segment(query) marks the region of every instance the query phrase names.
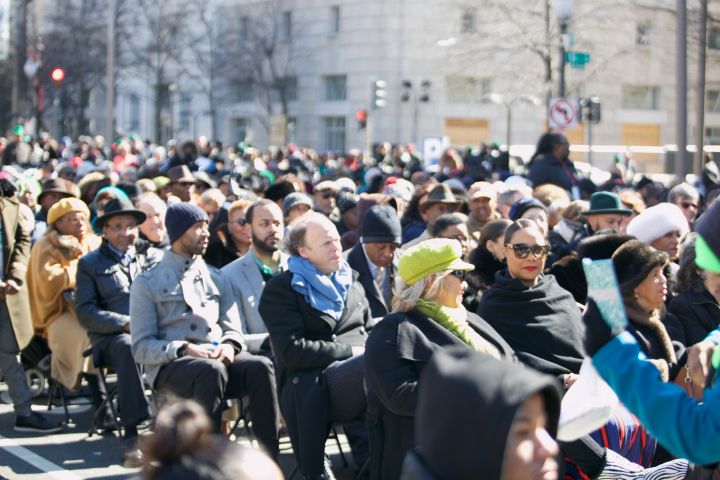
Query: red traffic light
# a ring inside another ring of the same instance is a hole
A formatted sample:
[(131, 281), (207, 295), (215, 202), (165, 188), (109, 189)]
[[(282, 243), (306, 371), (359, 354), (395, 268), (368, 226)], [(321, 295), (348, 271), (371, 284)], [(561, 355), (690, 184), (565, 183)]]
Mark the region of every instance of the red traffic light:
[(367, 110), (363, 109), (360, 109), (356, 111), (356, 120), (359, 122), (366, 122), (367, 120)]
[(57, 83), (61, 82), (64, 78), (65, 74), (63, 69), (61, 68), (56, 68), (52, 70), (51, 75), (52, 80), (53, 80)]

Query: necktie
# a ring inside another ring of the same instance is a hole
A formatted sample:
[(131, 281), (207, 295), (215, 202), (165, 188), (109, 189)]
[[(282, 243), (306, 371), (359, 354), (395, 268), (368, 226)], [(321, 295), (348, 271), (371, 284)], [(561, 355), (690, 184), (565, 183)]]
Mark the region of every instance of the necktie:
[(382, 293), (383, 289), (383, 277), (384, 267), (380, 267), (376, 269), (375, 282), (378, 288)]

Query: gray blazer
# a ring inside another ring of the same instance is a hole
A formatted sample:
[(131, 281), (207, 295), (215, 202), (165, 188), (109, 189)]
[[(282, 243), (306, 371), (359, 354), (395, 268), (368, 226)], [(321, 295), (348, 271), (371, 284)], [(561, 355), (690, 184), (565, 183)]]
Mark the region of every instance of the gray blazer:
[[(232, 289), (233, 297), (238, 306), (242, 330), (248, 349), (251, 353), (258, 353), (262, 351), (261, 347), (268, 338), (268, 332), (265, 324), (259, 312), (259, 304), (265, 283), (256, 262), (256, 258), (251, 249), (247, 254), (222, 268), (221, 272)], [(281, 253), (281, 266), (283, 271), (287, 270), (288, 255)]]
[(218, 269), (208, 266), (201, 257), (190, 259), (167, 250), (159, 263), (136, 278), (130, 289), (130, 319), (133, 355), (136, 361), (145, 366), (148, 379), (153, 383), (161, 367), (178, 358), (177, 351), (179, 347), (190, 342), (195, 344), (232, 343), (241, 348), (245, 349), (238, 312), (230, 287)]

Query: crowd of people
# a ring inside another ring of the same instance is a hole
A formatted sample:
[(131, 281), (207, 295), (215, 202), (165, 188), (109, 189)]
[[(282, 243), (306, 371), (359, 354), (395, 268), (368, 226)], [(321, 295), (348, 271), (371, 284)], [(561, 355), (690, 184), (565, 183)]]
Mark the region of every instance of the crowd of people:
[[(382, 144), (369, 156), (356, 151), (340, 157), (294, 146), (264, 151), (242, 144), (228, 148), (206, 139), (162, 146), (127, 137), (107, 146), (101, 137), (57, 140), (42, 135), (33, 141), (16, 134), (1, 143), (0, 202), (3, 274), (0, 283), (0, 368), (15, 408), (15, 430), (46, 433), (61, 431), (64, 425), (31, 410), (32, 397), (18, 354), (30, 346), (48, 349), (50, 381), (71, 392), (86, 386), (99, 409), (104, 396), (97, 371), (115, 372), (121, 464), (142, 469), (146, 478), (194, 477), (199, 478), (282, 478), (276, 465), (281, 434), (288, 434), (299, 473), (306, 479), (335, 478), (325, 445), (332, 431), (345, 430), (359, 478), (383, 479), (711, 478), (720, 454), (714, 440), (720, 433), (713, 376), (720, 362), (713, 349), (720, 341), (719, 176), (711, 158), (699, 183), (666, 185), (630, 172), (621, 160), (615, 163), (608, 181), (598, 186), (575, 170), (564, 135), (547, 133), (527, 166), (495, 148), (450, 150), (430, 169), (410, 146)], [(572, 441), (556, 440), (562, 397), (578, 382), (582, 363), (588, 356), (622, 401), (605, 425)], [(583, 258), (612, 260), (629, 324), (624, 333), (610, 331), (590, 295), (582, 264)], [(239, 415), (238, 406), (263, 452), (241, 449), (218, 434)], [(183, 398), (155, 414), (150, 398)], [(146, 437), (139, 431), (151, 419), (154, 432)]]

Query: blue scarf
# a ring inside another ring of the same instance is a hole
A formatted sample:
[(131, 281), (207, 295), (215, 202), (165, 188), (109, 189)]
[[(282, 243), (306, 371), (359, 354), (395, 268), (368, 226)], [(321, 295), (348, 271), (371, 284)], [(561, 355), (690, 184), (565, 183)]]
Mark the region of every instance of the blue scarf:
[(342, 261), (339, 270), (329, 275), (322, 274), (309, 260), (299, 256), (291, 256), (288, 261), (288, 270), (293, 273), (291, 284), (293, 289), (304, 296), (305, 300), (314, 308), (328, 314), (338, 322), (343, 312), (348, 291), (352, 282), (352, 271), (346, 261)]

